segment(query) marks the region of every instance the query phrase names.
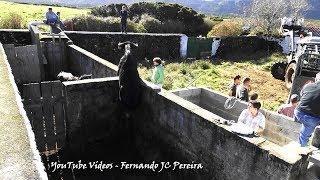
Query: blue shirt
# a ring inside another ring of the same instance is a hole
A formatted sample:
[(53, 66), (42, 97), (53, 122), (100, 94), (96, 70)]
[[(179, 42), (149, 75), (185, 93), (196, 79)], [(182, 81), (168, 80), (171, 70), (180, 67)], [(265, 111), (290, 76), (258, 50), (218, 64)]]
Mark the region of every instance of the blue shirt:
[(58, 20), (58, 16), (53, 12), (47, 12), (46, 15), (46, 19), (51, 22), (53, 21), (57, 21)]

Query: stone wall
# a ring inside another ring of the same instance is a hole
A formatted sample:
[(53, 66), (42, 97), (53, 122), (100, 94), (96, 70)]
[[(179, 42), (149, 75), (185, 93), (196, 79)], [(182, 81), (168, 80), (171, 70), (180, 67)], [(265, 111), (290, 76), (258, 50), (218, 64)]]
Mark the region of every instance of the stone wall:
[(213, 120), (220, 117), (206, 110), (171, 93), (164, 91), (158, 94), (153, 90), (145, 87), (143, 99), (144, 107), (148, 107), (140, 123), (142, 130), (146, 135), (151, 134), (161, 138), (169, 147), (174, 147), (174, 149), (190, 161), (199, 162), (203, 164), (205, 170), (198, 173), (195, 177), (209, 179), (289, 179), (296, 178), (298, 174), (306, 170), (306, 157), (298, 155), (293, 149), (289, 150), (260, 137), (247, 138), (238, 136), (230, 131), (229, 126), (219, 125)]
[(75, 45), (69, 45), (68, 47), (67, 45), (68, 65), (69, 71), (73, 73), (74, 75), (79, 76), (83, 75), (84, 74), (92, 74), (92, 78), (112, 77), (117, 75), (116, 73), (118, 68), (117, 66), (93, 54)]
[(259, 59), (263, 57), (266, 57), (276, 52), (282, 53), (282, 48), (277, 42), (265, 40), (266, 39), (255, 36), (241, 37), (243, 36), (239, 37), (226, 37), (221, 39), (220, 45), (215, 56), (220, 59), (229, 60), (246, 60)]
[(180, 39), (182, 35), (178, 34), (158, 34), (132, 33), (124, 34), (112, 32), (78, 32), (74, 31), (70, 32), (66, 32), (67, 36), (73, 41), (75, 45), (79, 46), (84, 49), (91, 52), (100, 57), (109, 61), (114, 64), (118, 64), (119, 61), (123, 54), (123, 50), (119, 50), (117, 46), (119, 42), (130, 41), (138, 43), (139, 47), (133, 51), (134, 57), (138, 59), (140, 63), (147, 64), (149, 63), (145, 61), (145, 57), (150, 60), (151, 59), (158, 56), (167, 60), (180, 58)]
[(3, 44), (13, 44), (16, 46), (23, 46), (32, 44), (31, 37), (31, 33), (26, 29), (0, 29), (0, 42)]

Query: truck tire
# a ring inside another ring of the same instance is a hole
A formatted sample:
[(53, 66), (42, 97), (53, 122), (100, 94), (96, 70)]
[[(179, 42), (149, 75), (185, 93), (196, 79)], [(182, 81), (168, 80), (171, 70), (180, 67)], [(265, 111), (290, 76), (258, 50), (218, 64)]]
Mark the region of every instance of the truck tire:
[(294, 62), (292, 63), (290, 63), (286, 70), (285, 81), (286, 87), (289, 89), (291, 89), (293, 81), (295, 76), (296, 68), (296, 63)]
[(286, 70), (287, 64), (286, 62), (278, 62), (274, 64), (273, 64), (271, 68), (271, 74), (272, 74), (274, 78), (284, 81), (285, 81)]

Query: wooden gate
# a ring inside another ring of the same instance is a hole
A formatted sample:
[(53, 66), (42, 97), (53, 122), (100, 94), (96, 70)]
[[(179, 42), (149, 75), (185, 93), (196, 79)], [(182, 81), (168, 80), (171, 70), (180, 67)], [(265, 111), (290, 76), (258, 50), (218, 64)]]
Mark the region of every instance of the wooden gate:
[(22, 94), (24, 106), (33, 129), (35, 136), (38, 149), (40, 152), (49, 155), (56, 152), (63, 147), (65, 143), (66, 133), (66, 125), (64, 105), (65, 97), (63, 91), (63, 84), (59, 81), (54, 81), (50, 82), (46, 82), (26, 84), (23, 85), (23, 92)]

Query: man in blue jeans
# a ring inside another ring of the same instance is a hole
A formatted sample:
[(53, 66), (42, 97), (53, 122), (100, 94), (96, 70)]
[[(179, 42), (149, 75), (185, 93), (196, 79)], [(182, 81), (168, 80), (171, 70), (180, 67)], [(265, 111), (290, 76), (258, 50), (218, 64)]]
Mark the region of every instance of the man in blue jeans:
[(315, 79), (315, 83), (310, 83), (306, 85), (305, 86), (301, 91), (301, 100), (294, 112), (295, 116), (296, 117), (298, 121), (302, 123), (302, 127), (300, 131), (299, 142), (302, 147), (307, 146), (310, 137), (316, 127), (316, 126), (320, 125), (320, 73), (318, 73)]

